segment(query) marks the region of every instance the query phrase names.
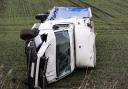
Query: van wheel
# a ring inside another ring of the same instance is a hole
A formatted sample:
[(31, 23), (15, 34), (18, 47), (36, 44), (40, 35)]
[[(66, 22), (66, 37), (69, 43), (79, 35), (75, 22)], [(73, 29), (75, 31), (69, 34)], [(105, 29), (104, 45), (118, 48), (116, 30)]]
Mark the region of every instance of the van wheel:
[(30, 40), (38, 35), (39, 31), (38, 29), (28, 30), (30, 29), (25, 29), (21, 31), (20, 36), (21, 39), (26, 41), (29, 40)]

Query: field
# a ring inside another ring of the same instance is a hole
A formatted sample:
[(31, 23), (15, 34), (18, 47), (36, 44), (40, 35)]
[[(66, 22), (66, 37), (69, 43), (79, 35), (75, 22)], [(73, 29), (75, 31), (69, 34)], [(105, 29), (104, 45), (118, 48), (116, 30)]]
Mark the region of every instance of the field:
[(128, 34), (128, 0), (0, 0), (0, 89), (27, 89), (26, 82), (26, 63), (24, 51), (24, 41), (21, 40), (19, 36), (20, 35), (20, 31), (25, 28), (31, 28), (31, 27), (34, 23), (39, 21), (34, 19), (35, 14), (41, 13), (46, 11), (54, 6), (79, 6), (83, 7), (90, 6), (92, 9), (94, 18), (93, 18), (95, 25), (96, 38), (97, 58), (97, 63), (96, 68), (95, 68), (91, 70), (87, 68), (85, 69), (76, 69), (72, 74), (61, 80), (55, 83), (48, 86), (48, 89), (128, 89)]

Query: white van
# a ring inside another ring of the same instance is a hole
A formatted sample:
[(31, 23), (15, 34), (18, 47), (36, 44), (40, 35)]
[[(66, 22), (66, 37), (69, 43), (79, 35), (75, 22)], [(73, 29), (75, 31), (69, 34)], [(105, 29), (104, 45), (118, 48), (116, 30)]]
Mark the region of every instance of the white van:
[(45, 14), (39, 14), (35, 17), (42, 22), (38, 23), (35, 23), (32, 28), (31, 30), (23, 30), (21, 33), (21, 38), (26, 41), (25, 52), (27, 56), (28, 79), (29, 87), (30, 89), (35, 88), (40, 88), (44, 89), (47, 81), (48, 84), (54, 82), (68, 75), (73, 72), (73, 70), (77, 67), (81, 68), (88, 67), (95, 67), (96, 63), (96, 56), (95, 39), (94, 26), (92, 22), (92, 15), (91, 10), (90, 8), (74, 7), (55, 7), (47, 13)]

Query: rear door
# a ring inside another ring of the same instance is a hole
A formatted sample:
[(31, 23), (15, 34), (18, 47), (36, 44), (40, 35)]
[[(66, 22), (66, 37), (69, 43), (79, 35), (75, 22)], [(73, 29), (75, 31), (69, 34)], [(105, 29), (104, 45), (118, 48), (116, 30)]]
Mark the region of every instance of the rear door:
[(71, 58), (70, 55), (70, 39), (69, 35), (68, 30), (60, 30), (56, 32), (55, 31), (56, 43), (56, 67), (57, 77), (59, 78), (64, 76), (70, 73), (71, 72), (70, 59)]

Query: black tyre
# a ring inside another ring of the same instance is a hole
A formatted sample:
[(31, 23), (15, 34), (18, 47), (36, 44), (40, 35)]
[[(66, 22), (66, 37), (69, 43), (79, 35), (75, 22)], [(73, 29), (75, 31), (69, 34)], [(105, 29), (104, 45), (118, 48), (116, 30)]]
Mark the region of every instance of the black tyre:
[(26, 29), (22, 30), (20, 34), (20, 38), (26, 41), (26, 40), (30, 40), (37, 36), (39, 32), (37, 29), (30, 30)]
[(47, 19), (48, 15), (49, 14), (37, 14), (35, 17), (36, 19), (41, 21), (42, 22), (43, 22)]

